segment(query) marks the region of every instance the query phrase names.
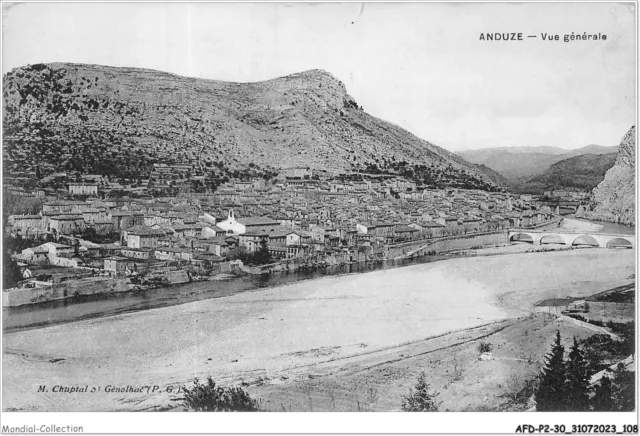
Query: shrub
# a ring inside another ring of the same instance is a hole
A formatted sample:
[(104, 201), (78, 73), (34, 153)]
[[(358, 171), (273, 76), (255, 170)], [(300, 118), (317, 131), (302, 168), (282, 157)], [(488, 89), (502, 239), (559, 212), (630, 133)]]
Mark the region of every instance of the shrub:
[(372, 385), (367, 385), (365, 392), (365, 400), (367, 404), (367, 410), (371, 410), (372, 406), (378, 402), (379, 398), (379, 393), (378, 388)]
[(452, 375), (453, 373), (452, 380), (453, 381), (459, 381), (462, 377), (464, 370), (463, 363), (458, 359), (458, 355), (457, 354), (453, 354), (451, 361)]
[(492, 344), (487, 342), (481, 341), (478, 346), (478, 349), (479, 353), (486, 353), (491, 352), (492, 348)]
[(410, 412), (432, 412), (437, 411), (440, 403), (436, 401), (437, 393), (431, 393), (430, 394), (425, 372), (421, 372), (418, 377), (417, 383), (414, 387), (415, 391), (411, 388), (408, 395), (402, 398), (402, 410)]
[(258, 402), (250, 397), (242, 388), (230, 387), (232, 388), (217, 387), (213, 379), (209, 376), (206, 384), (201, 384), (197, 378), (194, 379), (194, 386), (190, 389), (183, 386), (184, 394), (184, 405), (187, 410), (214, 412), (225, 411), (259, 411)]

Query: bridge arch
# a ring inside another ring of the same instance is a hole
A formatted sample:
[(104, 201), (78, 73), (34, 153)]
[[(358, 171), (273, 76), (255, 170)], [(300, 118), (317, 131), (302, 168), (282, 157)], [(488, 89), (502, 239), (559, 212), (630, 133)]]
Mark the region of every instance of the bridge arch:
[(633, 246), (631, 242), (626, 239), (622, 238), (613, 238), (606, 243), (606, 248), (633, 248)]
[(562, 236), (554, 234), (548, 234), (550, 235), (545, 235), (541, 237), (540, 242), (540, 244), (560, 244), (569, 245), (566, 240)]
[(512, 233), (509, 238), (509, 242), (527, 242), (533, 244), (534, 242), (533, 238), (530, 234), (524, 233)]
[(592, 246), (599, 247), (600, 245), (597, 240), (593, 237), (589, 235), (581, 235), (576, 238), (575, 238), (571, 244), (572, 245), (588, 245)]

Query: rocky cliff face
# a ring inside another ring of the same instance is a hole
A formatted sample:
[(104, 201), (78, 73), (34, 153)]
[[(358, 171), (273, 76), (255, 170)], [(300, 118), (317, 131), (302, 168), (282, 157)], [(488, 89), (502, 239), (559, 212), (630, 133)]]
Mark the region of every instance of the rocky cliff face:
[(618, 223), (635, 225), (635, 126), (633, 126), (622, 139), (615, 163), (606, 173), (604, 179), (593, 191), (592, 199), (594, 204), (591, 212), (587, 212), (586, 216), (596, 219)]
[(256, 83), (235, 83), (188, 78), (151, 70), (87, 65), (54, 63), (32, 65), (15, 69), (4, 76), (4, 138), (5, 172), (48, 173), (62, 170), (132, 177), (147, 176), (154, 163), (186, 163), (222, 175), (236, 175), (248, 169), (278, 170), (298, 166), (329, 170), (336, 173), (356, 171), (394, 171), (448, 186), (462, 183), (483, 189), (494, 187), (493, 183), (463, 159), (392, 124), (368, 115), (347, 92), (343, 83), (325, 71), (314, 70)]

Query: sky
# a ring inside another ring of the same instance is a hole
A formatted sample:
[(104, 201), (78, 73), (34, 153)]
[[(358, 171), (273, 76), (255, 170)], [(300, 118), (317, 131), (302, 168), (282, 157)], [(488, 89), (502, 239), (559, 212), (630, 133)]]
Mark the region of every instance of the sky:
[[(193, 77), (240, 82), (259, 81), (316, 68), (327, 70), (344, 83), (348, 92), (370, 114), (396, 124), (437, 145), (456, 151), (492, 147), (551, 146), (572, 149), (592, 144), (617, 145), (636, 119), (636, 63), (635, 4), (629, 3), (193, 3), (4, 3), (2, 25), (2, 74), (22, 65), (51, 62), (72, 62), (155, 69)], [(480, 41), (480, 33), (522, 32), (524, 41)], [(606, 34), (607, 40), (563, 42), (564, 34)], [(560, 35), (560, 41), (542, 41), (541, 33)]]

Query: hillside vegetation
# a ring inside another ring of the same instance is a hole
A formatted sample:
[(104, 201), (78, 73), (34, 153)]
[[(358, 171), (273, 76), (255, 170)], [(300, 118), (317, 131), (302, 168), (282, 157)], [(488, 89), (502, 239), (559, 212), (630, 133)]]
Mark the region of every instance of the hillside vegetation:
[(590, 191), (602, 181), (605, 175), (606, 171), (612, 167), (616, 159), (616, 153), (602, 155), (590, 154), (580, 155), (566, 159), (553, 164), (543, 173), (519, 184), (516, 189), (519, 191), (531, 193), (542, 193), (545, 191), (557, 189), (565, 189), (585, 191)]
[(394, 125), (367, 114), (347, 92), (343, 83), (325, 71), (314, 70), (256, 83), (236, 83), (189, 78), (152, 70), (62, 63), (31, 65), (15, 69), (4, 76), (4, 139), (5, 175), (45, 176), (58, 171), (97, 174), (129, 179), (148, 178), (154, 163), (189, 164), (213, 178), (248, 174), (270, 176), (282, 169), (300, 166), (337, 173), (362, 172), (400, 174), (431, 185), (494, 189), (494, 184), (463, 159)]
[(475, 167), (494, 183), (498, 186), (508, 188), (513, 186), (513, 182), (509, 180), (501, 174), (491, 168), (490, 168), (485, 165), (480, 164), (476, 164)]

